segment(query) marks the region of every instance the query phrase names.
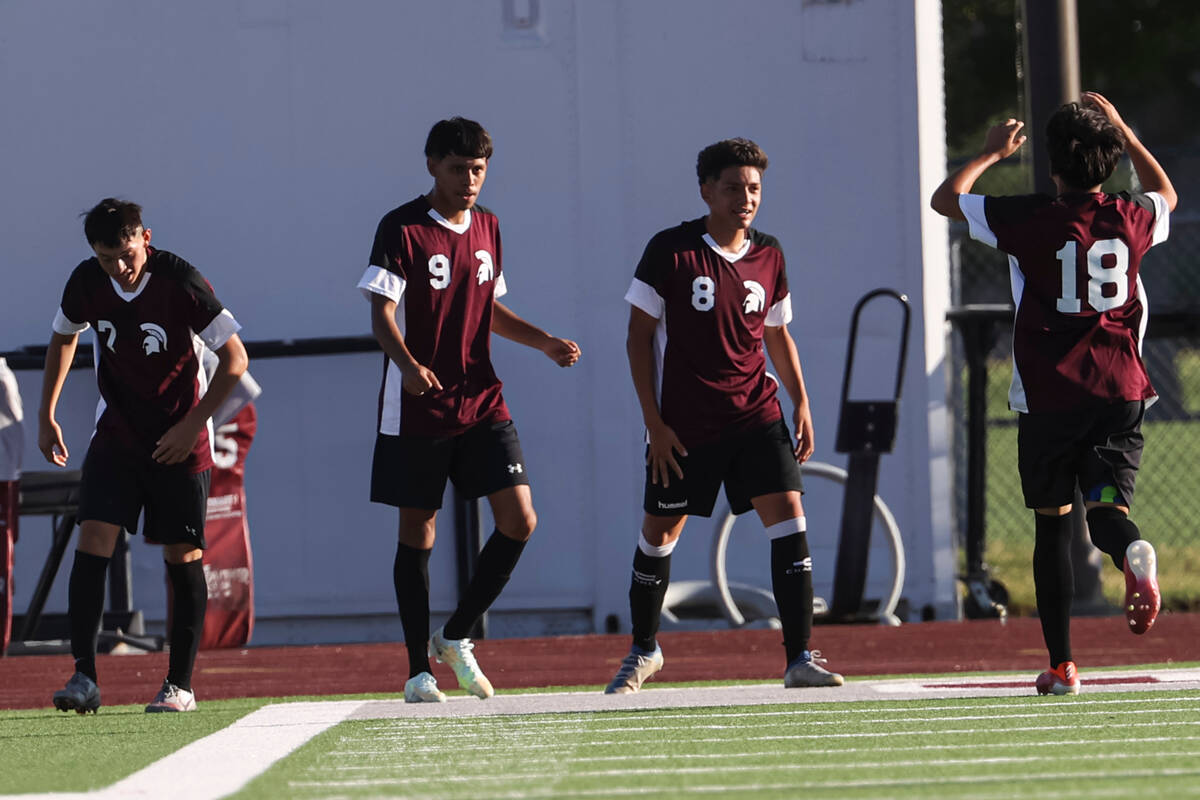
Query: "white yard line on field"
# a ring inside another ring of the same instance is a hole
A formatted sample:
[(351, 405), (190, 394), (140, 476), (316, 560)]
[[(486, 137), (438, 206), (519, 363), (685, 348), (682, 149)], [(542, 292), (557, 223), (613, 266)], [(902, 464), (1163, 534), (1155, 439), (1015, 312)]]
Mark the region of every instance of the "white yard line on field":
[[(20, 795), (23, 800), (111, 800), (170, 796), (175, 800), (215, 800), (237, 791), (275, 763), (326, 729), (346, 720), (422, 719), (566, 713), (625, 712), (655, 709), (877, 701), (1026, 696), (1032, 693), (1032, 676), (1000, 677), (967, 676), (954, 678), (853, 681), (838, 688), (787, 690), (777, 684), (767, 685), (653, 689), (630, 695), (605, 695), (597, 691), (535, 694), (503, 694), (486, 701), (458, 696), (443, 704), (408, 704), (397, 701), (342, 701), (282, 703), (263, 707), (223, 730), (204, 737), (108, 788), (89, 793)], [(1200, 690), (1200, 669), (1177, 670), (1091, 671), (1084, 678), (1084, 692), (1100, 694), (1119, 691)], [(744, 741), (837, 736), (829, 733), (794, 736), (738, 737)], [(1080, 698), (1047, 698), (1048, 712), (1057, 701), (1082, 702)], [(1145, 724), (1171, 726), (1169, 721)], [(1138, 727), (1140, 723), (1126, 723), (1126, 727)], [(846, 786), (871, 786), (870, 782)]]

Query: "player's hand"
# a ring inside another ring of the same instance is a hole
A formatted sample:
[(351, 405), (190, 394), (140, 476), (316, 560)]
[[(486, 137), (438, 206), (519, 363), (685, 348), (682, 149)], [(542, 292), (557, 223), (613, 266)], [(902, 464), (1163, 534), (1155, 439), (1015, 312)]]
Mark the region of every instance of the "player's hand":
[(1010, 118), (1003, 123), (998, 124), (989, 129), (985, 139), (984, 152), (997, 155), (998, 159), (1004, 159), (1016, 152), (1025, 141), (1027, 137), (1019, 134), (1024, 126), (1024, 122)]
[(38, 440), (38, 448), (47, 461), (61, 467), (65, 467), (69, 456), (67, 448), (63, 439), (61, 428), (55, 420), (43, 421), (39, 427)]
[(1116, 127), (1124, 133), (1128, 131), (1128, 127), (1112, 103), (1099, 93), (1089, 91), (1082, 94), (1081, 99), (1082, 105), (1090, 107), (1100, 112)]
[(416, 396), (422, 396), (431, 391), (441, 391), (443, 387), (433, 371), (423, 365), (417, 364), (413, 370), (404, 372), (402, 386), (405, 391)]
[(182, 420), (171, 427), (158, 441), (151, 457), (160, 464), (167, 465), (172, 465), (184, 462), (193, 451), (201, 432), (205, 426), (205, 420), (194, 420), (190, 414)]
[(581, 355), (581, 351), (578, 345), (570, 340), (555, 337), (551, 337), (542, 350), (545, 355), (561, 367), (569, 367), (577, 363)]
[(794, 456), (798, 463), (803, 463), (811, 457), (815, 449), (814, 438), (814, 429), (810, 410), (807, 404), (794, 408), (793, 420), (796, 432), (796, 445), (794, 449)]
[(673, 430), (668, 426), (663, 424), (652, 428), (648, 428), (649, 440), (647, 463), (650, 467), (652, 484), (669, 488), (671, 472), (682, 480), (683, 474), (681, 466), (676, 458), (676, 454), (686, 457), (687, 451)]

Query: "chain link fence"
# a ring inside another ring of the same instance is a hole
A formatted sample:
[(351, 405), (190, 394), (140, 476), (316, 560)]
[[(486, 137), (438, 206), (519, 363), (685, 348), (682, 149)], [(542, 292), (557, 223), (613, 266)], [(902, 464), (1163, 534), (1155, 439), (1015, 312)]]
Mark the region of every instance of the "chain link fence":
[[(1150, 319), (1142, 356), (1161, 399), (1148, 410), (1143, 427), (1146, 445), (1131, 517), (1157, 549), (1165, 609), (1200, 609), (1200, 551), (1192, 525), (1200, 513), (1200, 470), (1195, 467), (1200, 445), (1200, 268), (1200, 215), (1173, 214), (1169, 240), (1148, 252), (1140, 272), (1149, 299)], [(1017, 470), (1016, 414), (1006, 407), (1011, 374), (1011, 316), (993, 328), (986, 356), (986, 417), (984, 559), (992, 579), (1001, 585), (1010, 613), (1030, 614), (1035, 608), (1032, 574), (1033, 512), (1024, 507)], [(964, 223), (954, 223), (951, 230), (952, 295), (956, 304), (1012, 304), (1007, 256), (970, 239)], [(963, 335), (956, 327), (951, 346), (951, 406), (954, 415), (956, 529), (967, 536), (967, 362)], [(1103, 597), (1115, 610), (1123, 595), (1123, 575), (1103, 558)]]

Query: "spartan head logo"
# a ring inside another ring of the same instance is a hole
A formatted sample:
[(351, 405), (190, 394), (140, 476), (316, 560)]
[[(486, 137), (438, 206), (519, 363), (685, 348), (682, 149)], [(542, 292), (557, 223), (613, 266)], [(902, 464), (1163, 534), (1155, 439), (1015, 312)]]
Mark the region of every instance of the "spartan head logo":
[(761, 284), (755, 281), (747, 280), (743, 285), (749, 292), (743, 302), (745, 313), (750, 314), (756, 312), (762, 312), (765, 308), (765, 291)]
[(486, 282), (493, 280), (494, 276), (494, 265), (492, 255), (487, 251), (482, 249), (475, 252), (475, 257), (480, 261), (477, 271), (477, 285), (482, 285)]
[(144, 323), (139, 326), (146, 333), (141, 346), (146, 356), (165, 351), (167, 343), (167, 336), (164, 329), (158, 325), (153, 323)]

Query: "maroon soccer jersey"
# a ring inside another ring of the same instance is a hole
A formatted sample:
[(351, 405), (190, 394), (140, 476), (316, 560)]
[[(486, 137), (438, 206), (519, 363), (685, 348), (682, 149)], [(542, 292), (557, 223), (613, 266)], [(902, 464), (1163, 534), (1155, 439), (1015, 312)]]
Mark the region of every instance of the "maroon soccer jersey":
[(715, 440), (724, 432), (772, 422), (783, 416), (776, 394), (778, 381), (767, 372), (762, 340), (766, 325), (783, 326), (792, 318), (782, 250), (774, 238), (752, 229), (740, 254), (723, 253), (707, 233), (703, 218), (657, 233), (647, 245), (625, 300), (658, 320), (655, 342), (659, 407), (664, 420), (687, 447)]
[(496, 216), (479, 205), (468, 211), (464, 224), (453, 225), (439, 215), (422, 196), (388, 213), (379, 223), (368, 267), (358, 285), (366, 297), (375, 292), (397, 302), (397, 325), (414, 359), (434, 372), (444, 389), (417, 396), (403, 391), (401, 370), (385, 356), (379, 407), (379, 433), (391, 435), (453, 436), (479, 423), (511, 419), (490, 359), (490, 336), (495, 299), (506, 293), (501, 264), (501, 240)]
[[(216, 351), (241, 327), (216, 298), (210, 285), (194, 267), (172, 253), (151, 248), (139, 287), (128, 293), (104, 272), (96, 258), (85, 260), (73, 271), (65, 287), (54, 330), (66, 336), (94, 328), (96, 370), (101, 398), (96, 423), (96, 439), (150, 457), (162, 435), (193, 409), (208, 385), (198, 354), (202, 344)], [(186, 464), (192, 472), (202, 472), (213, 464), (208, 430), (202, 431)]]
[(1015, 310), (1013, 344), (1014, 371), (1009, 400), (1011, 409), (1022, 412), (1052, 412), (1154, 398), (1155, 394), (1140, 356), (1148, 308), (1138, 270), (1148, 248), (1168, 238), (1169, 209), (1159, 194), (1072, 193), (1053, 198), (1043, 195), (999, 197), (963, 194), (959, 199), (973, 238), (1008, 254)]

